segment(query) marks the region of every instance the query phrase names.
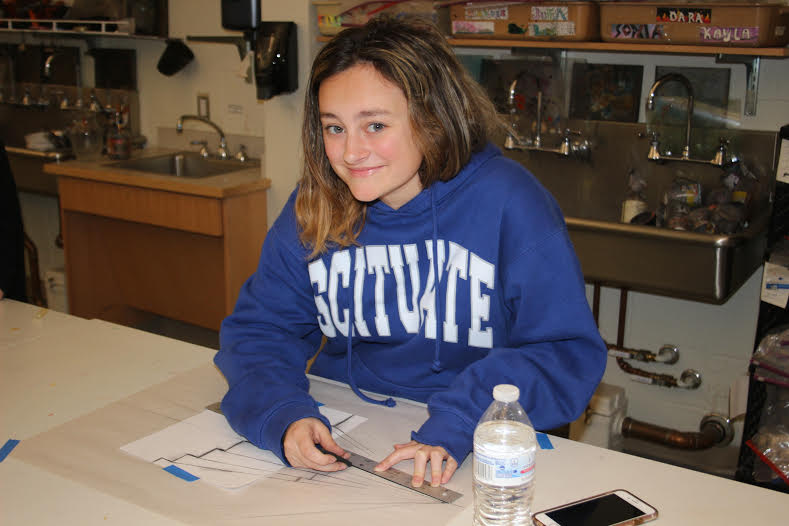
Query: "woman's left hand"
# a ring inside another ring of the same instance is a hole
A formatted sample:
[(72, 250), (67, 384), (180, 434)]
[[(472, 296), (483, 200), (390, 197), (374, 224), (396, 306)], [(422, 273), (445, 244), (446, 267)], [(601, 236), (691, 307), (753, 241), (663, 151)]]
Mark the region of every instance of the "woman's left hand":
[(427, 464), (429, 461), (431, 466), (431, 486), (437, 486), (448, 482), (458, 467), (457, 461), (442, 447), (423, 444), (415, 441), (394, 445), (395, 450), (375, 467), (375, 471), (383, 471), (404, 460), (414, 458), (414, 469), (412, 483), (413, 487), (420, 487), (424, 482)]

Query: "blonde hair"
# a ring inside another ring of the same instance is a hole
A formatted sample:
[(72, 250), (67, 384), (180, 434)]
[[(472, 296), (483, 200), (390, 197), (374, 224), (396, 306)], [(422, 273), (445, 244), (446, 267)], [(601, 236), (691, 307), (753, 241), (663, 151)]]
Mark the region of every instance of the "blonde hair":
[(450, 180), (468, 163), (472, 155), (483, 148), (500, 122), (494, 106), (485, 92), (459, 62), (445, 38), (433, 24), (422, 18), (407, 16), (402, 18), (378, 17), (361, 27), (346, 29), (333, 38), (320, 52), (313, 63), (305, 98), (302, 138), (304, 153), (304, 170), (300, 182), (295, 205), (301, 240), (312, 252), (310, 258), (324, 252), (331, 246), (346, 247), (354, 244), (363, 226), (367, 204), (355, 199), (346, 185), (334, 172), (325, 153), (318, 100), (320, 86), (323, 81), (358, 64), (370, 64), (387, 80), (402, 90), (408, 103), (410, 123), (423, 158), (419, 171), (422, 187), (427, 189), (433, 182)]

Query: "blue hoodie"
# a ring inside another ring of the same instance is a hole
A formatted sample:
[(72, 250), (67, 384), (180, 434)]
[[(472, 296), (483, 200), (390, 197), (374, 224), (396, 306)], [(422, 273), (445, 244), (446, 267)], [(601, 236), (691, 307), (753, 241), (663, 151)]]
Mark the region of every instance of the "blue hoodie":
[[(607, 353), (586, 301), (582, 275), (558, 204), (530, 173), (489, 144), (451, 181), (435, 183), (396, 211), (378, 200), (370, 205), (357, 246), (331, 250), (312, 261), (299, 240), (293, 194), (265, 239), (258, 269), (243, 286), (234, 312), (221, 325), (221, 349), (214, 359), (230, 385), (221, 407), (232, 427), (258, 446), (272, 451), (285, 461), (281, 443), (288, 424), (310, 416), (328, 423), (309, 394), (305, 368), (325, 335), (328, 339), (309, 372), (349, 384), (361, 396), (357, 388), (428, 403), (429, 418), (411, 437), (421, 443), (443, 446), (460, 464), (472, 449), (473, 432), (480, 417), (491, 402), (493, 386), (506, 382), (520, 387), (520, 402), (537, 429), (551, 429), (578, 418), (603, 375)], [(438, 288), (434, 288), (436, 269), (441, 268)]]

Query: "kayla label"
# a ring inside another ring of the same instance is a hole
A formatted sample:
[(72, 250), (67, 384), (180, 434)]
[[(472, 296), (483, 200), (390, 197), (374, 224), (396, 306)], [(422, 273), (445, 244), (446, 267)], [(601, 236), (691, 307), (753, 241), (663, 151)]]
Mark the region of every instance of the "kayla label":
[(700, 39), (703, 41), (728, 42), (754, 42), (758, 40), (759, 34), (759, 27), (716, 27), (704, 27), (700, 28)]

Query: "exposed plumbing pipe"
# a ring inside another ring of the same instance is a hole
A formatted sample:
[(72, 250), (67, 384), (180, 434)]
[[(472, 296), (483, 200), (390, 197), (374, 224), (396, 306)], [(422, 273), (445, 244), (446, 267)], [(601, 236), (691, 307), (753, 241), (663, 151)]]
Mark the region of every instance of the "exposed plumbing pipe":
[(634, 438), (660, 444), (677, 449), (694, 450), (707, 449), (714, 446), (724, 446), (731, 442), (733, 432), (729, 421), (719, 415), (707, 415), (702, 420), (699, 432), (684, 432), (644, 422), (627, 417), (622, 422), (622, 436)]
[[(697, 389), (701, 384), (701, 374), (693, 369), (684, 370), (679, 379), (671, 375), (650, 372), (639, 369), (629, 364), (625, 359), (633, 359), (646, 362), (658, 362), (670, 364), (678, 362), (678, 351), (674, 346), (664, 345), (656, 355), (650, 351), (625, 348), (624, 343), (628, 293), (628, 288), (620, 288), (619, 313), (616, 344), (607, 343), (609, 355), (615, 356), (618, 366), (635, 380), (641, 381), (645, 383), (668, 387), (680, 387), (690, 389)], [(600, 283), (596, 282), (592, 284), (594, 288), (592, 309), (594, 318), (599, 327)]]
[[(701, 420), (699, 432), (685, 432), (641, 421), (628, 417), (622, 418), (620, 432), (625, 437), (640, 439), (678, 449), (691, 450), (699, 450), (717, 446), (724, 446), (730, 443), (734, 434), (730, 420), (722, 415), (708, 414)], [(701, 382), (699, 373), (690, 369), (683, 372), (679, 380), (670, 375), (652, 373), (632, 367), (622, 357), (617, 357), (617, 363), (622, 370), (636, 378), (643, 378), (651, 383), (672, 387), (698, 387)], [(628, 289), (622, 288), (620, 292), (620, 305), (616, 345), (607, 344), (609, 350), (613, 349), (620, 350), (624, 349), (624, 334)], [(600, 298), (601, 284), (594, 281), (593, 286), (592, 313), (599, 328)]]

